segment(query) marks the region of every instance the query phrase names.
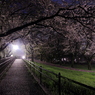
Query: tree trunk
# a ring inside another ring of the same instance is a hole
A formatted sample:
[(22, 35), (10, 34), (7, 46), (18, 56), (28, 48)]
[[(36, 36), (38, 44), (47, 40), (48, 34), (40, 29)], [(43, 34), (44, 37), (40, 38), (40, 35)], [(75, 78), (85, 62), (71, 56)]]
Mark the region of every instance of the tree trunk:
[(74, 56), (72, 54), (71, 59), (71, 67), (74, 68)]
[(71, 67), (74, 68), (74, 60), (72, 60)]
[(0, 60), (1, 58), (1, 51), (0, 53)]
[(43, 55), (41, 53), (40, 58), (40, 60), (43, 61)]
[(32, 62), (34, 62), (34, 52), (32, 50)]
[(92, 70), (91, 65), (91, 61), (88, 61), (88, 70)]
[(3, 52), (3, 58), (5, 58), (5, 51), (3, 49), (2, 54)]

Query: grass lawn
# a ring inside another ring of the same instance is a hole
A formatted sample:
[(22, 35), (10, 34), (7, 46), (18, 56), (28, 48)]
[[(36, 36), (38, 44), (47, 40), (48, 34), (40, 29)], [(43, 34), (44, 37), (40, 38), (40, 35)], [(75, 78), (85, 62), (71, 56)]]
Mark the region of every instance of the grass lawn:
[(36, 64), (43, 67), (43, 68), (47, 69), (56, 73), (59, 73), (60, 72), (62, 76), (66, 77), (70, 79), (74, 80), (87, 85), (90, 86), (95, 87), (95, 72), (86, 72), (71, 70), (65, 69), (57, 67), (51, 66), (45, 64), (37, 63), (35, 61), (35, 65)]
[[(86, 70), (88, 70), (88, 64), (74, 64), (74, 68)], [(91, 67), (94, 72), (95, 70), (95, 64), (91, 64)], [(69, 64), (62, 64), (62, 65), (67, 67), (71, 67), (71, 65)]]

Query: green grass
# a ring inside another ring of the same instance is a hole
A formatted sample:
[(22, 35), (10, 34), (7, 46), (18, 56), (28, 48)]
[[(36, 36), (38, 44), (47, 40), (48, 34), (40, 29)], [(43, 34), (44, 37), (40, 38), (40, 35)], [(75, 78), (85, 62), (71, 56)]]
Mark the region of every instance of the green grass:
[[(88, 70), (88, 64), (84, 64), (80, 63), (82, 64), (74, 64), (74, 68), (86, 70)], [(67, 64), (61, 64), (62, 66), (71, 67), (71, 64), (65, 63)], [(95, 70), (95, 64), (91, 64), (91, 67), (94, 72)]]
[[(77, 71), (65, 69), (57, 67), (44, 64), (38, 63), (35, 62), (36, 65), (39, 65), (34, 67), (37, 67), (35, 68), (39, 70), (40, 68), (37, 66), (41, 66), (47, 70), (51, 71), (57, 74), (60, 72), (62, 74), (60, 75), (70, 79), (77, 81), (80, 83), (86, 84), (86, 85), (90, 86), (95, 87), (94, 84), (95, 86), (95, 80), (94, 82), (95, 78), (95, 74), (94, 73), (86, 72)], [(63, 78), (61, 78), (61, 91), (62, 95), (95, 95), (95, 91), (92, 90), (84, 87), (75, 83), (74, 83), (67, 79)], [(44, 86), (45, 87), (49, 90), (50, 93), (51, 91), (52, 95), (58, 95), (58, 78), (55, 74), (54, 76), (53, 74), (48, 72), (43, 69), (42, 71), (44, 75), (45, 74), (49, 77), (51, 77), (49, 78), (45, 77), (47, 76), (42, 75), (41, 81), (42, 79), (42, 83)], [(31, 71), (32, 72), (33, 72), (35, 76), (39, 79), (40, 79), (40, 73), (32, 68), (31, 69), (30, 65), (27, 65), (30, 67)], [(54, 81), (51, 80), (51, 79), (52, 78)], [(32, 66), (32, 63), (31, 64)]]
[(66, 77), (70, 79), (74, 80), (87, 85), (90, 86), (95, 87), (95, 72), (87, 72), (77, 71), (65, 69), (57, 67), (47, 65), (39, 63), (34, 62), (38, 65), (41, 66), (46, 69), (47, 69), (56, 73), (59, 73), (60, 72), (62, 76)]

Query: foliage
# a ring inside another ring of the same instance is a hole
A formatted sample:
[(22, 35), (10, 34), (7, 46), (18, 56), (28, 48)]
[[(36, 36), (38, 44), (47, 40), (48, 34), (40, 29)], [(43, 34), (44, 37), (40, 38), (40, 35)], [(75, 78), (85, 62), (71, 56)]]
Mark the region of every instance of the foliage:
[[(75, 61), (81, 59), (80, 55), (81, 56), (86, 60), (89, 66), (91, 65), (91, 62), (94, 56), (94, 37), (94, 32), (95, 25), (94, 27), (95, 21), (95, 1), (91, 0), (72, 0), (68, 2), (65, 0), (56, 1), (56, 2), (52, 0), (34, 0), (36, 1), (30, 0), (25, 0), (21, 1), (17, 0), (9, 0), (11, 1), (5, 0), (1, 0), (0, 3), (0, 51), (3, 51), (10, 43), (19, 38), (23, 39), (25, 41), (26, 39), (27, 44), (30, 44), (28, 49), (29, 49), (28, 53), (32, 53), (32, 57), (36, 46), (38, 49), (35, 55), (35, 56), (39, 56), (40, 54), (40, 59), (44, 59), (44, 60), (53, 62), (55, 60), (61, 61), (62, 57), (63, 59), (67, 57), (68, 61), (73, 65)], [(44, 55), (44, 58), (42, 58), (42, 55)]]

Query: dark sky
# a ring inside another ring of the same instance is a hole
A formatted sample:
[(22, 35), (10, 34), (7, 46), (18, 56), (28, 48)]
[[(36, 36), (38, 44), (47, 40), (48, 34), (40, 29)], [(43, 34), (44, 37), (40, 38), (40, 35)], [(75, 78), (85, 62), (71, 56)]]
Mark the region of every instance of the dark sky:
[[(68, 4), (72, 4), (73, 2), (73, 0), (63, 0), (64, 1), (68, 3)], [(57, 2), (61, 4), (62, 2), (62, 0), (52, 0), (53, 1)], [(80, 2), (76, 0), (77, 1), (73, 3), (78, 4)]]
[[(51, 1), (56, 1), (60, 3), (61, 3), (62, 0), (53, 0)], [(73, 0), (63, 0), (67, 2), (68, 2), (68, 3), (72, 1)]]

